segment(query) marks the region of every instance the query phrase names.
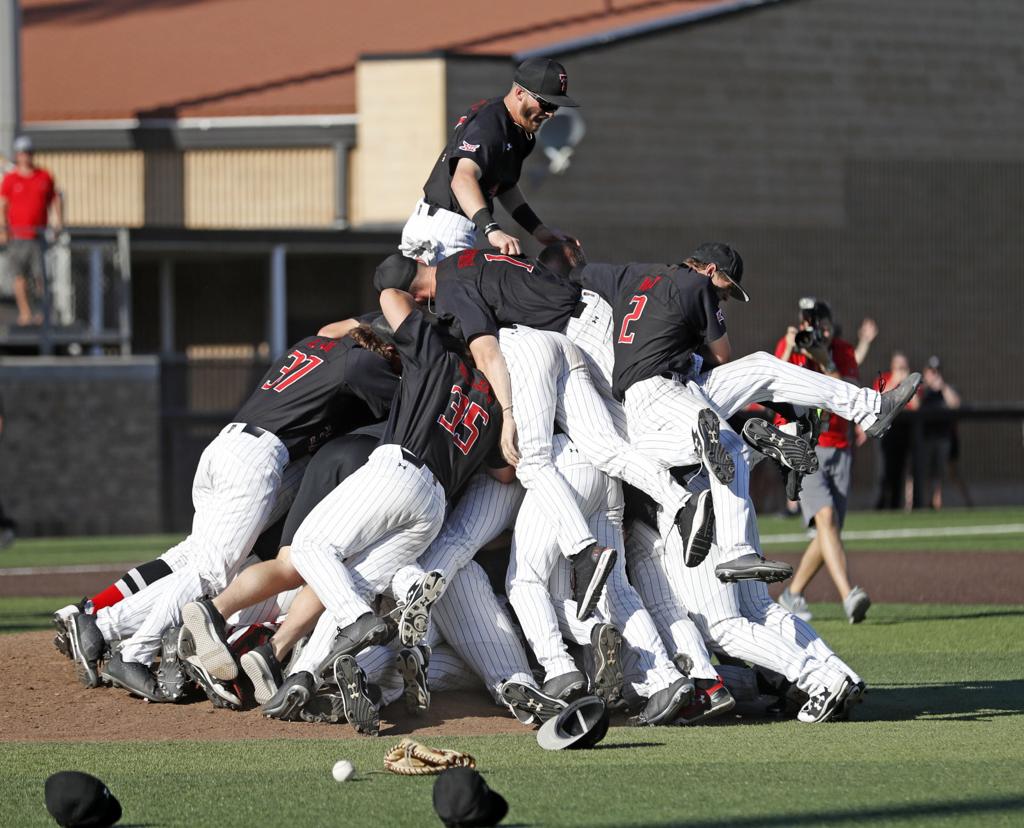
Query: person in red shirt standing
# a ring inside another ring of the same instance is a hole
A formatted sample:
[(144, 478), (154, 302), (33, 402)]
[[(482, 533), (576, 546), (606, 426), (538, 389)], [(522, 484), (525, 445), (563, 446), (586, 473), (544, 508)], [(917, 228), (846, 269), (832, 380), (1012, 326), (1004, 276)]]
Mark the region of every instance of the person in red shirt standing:
[[(806, 620), (811, 618), (803, 592), (822, 565), (826, 566), (843, 601), (843, 606), (850, 623), (858, 623), (864, 619), (871, 602), (866, 592), (859, 586), (851, 586), (848, 580), (846, 554), (841, 538), (851, 480), (852, 455), (851, 444), (851, 422), (829, 413), (821, 431), (816, 450), (819, 461), (819, 471), (804, 478), (800, 498), (801, 511), (808, 526), (813, 528), (814, 537), (802, 557), (792, 581), (778, 601), (784, 608)], [(805, 298), (800, 300), (800, 328), (790, 327), (776, 345), (775, 354), (780, 359), (853, 383), (860, 379), (854, 346), (835, 335), (831, 309), (826, 302)]]
[(54, 231), (60, 233), (63, 227), (63, 212), (61, 196), (56, 190), (53, 178), (49, 172), (34, 165), (32, 140), (22, 135), (14, 141), (15, 167), (3, 177), (0, 187), (0, 243), (6, 243), (9, 273), (13, 280), (13, 287), (18, 313), (17, 323), (21, 325), (38, 324), (43, 320), (41, 314), (32, 312), (32, 298), (41, 296), (44, 288), (43, 234), (47, 226), (50, 207), (54, 208)]

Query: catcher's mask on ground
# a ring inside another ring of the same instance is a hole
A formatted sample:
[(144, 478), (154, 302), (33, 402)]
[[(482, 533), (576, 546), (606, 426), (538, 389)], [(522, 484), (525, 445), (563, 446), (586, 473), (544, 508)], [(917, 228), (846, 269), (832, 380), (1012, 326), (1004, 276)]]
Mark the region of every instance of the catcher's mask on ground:
[(45, 800), (46, 808), (59, 825), (74, 828), (78, 826), (89, 826), (93, 828), (105, 828), (114, 824), (122, 817), (121, 805), (102, 781), (90, 775), (76, 771), (62, 771), (52, 775), (45, 781)]
[(501, 795), (490, 789), (481, 775), (473, 769), (462, 767), (445, 770), (436, 780), (433, 790), (433, 806), (441, 821), (449, 828), (474, 828), (478, 826), (493, 826), (498, 824), (508, 812), (508, 803)]
[(608, 729), (609, 717), (605, 703), (600, 697), (588, 696), (572, 702), (556, 716), (545, 722), (539, 730), (537, 736), (538, 745), (547, 750), (576, 749), (588, 749), (593, 747), (604, 738)]

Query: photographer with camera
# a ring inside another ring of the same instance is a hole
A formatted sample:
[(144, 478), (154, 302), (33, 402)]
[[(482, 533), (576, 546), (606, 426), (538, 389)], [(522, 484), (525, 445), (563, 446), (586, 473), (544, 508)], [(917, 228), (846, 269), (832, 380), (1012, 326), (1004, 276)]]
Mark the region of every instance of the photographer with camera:
[[(871, 602), (866, 592), (859, 586), (851, 586), (848, 579), (846, 555), (841, 538), (851, 480), (852, 455), (850, 422), (834, 414), (828, 414), (821, 431), (816, 449), (820, 470), (803, 479), (800, 507), (805, 521), (814, 531), (813, 539), (802, 557), (792, 581), (778, 601), (784, 608), (806, 620), (811, 617), (803, 591), (822, 566), (826, 566), (839, 593), (843, 598), (843, 606), (850, 623), (858, 623), (864, 619)], [(778, 358), (820, 373), (856, 384), (859, 378), (858, 365), (853, 346), (836, 335), (831, 310), (826, 302), (807, 297), (800, 299), (800, 327), (789, 327), (785, 336), (777, 344), (775, 353)], [(858, 443), (864, 439), (861, 432)]]

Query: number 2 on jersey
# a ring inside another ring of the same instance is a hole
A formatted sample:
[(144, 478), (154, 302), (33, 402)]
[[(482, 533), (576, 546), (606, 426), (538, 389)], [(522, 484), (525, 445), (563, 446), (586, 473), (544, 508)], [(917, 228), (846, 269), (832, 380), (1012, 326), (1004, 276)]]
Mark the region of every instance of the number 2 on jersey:
[(631, 332), (627, 332), (628, 326), (634, 321), (640, 318), (646, 305), (648, 298), (646, 295), (634, 295), (630, 301), (634, 306), (633, 310), (623, 318), (621, 330), (617, 341), (621, 344), (632, 344), (635, 334)]
[(477, 403), (470, 400), (458, 385), (453, 385), (451, 390), (452, 396), (449, 406), (439, 417), (437, 422), (452, 435), (454, 443), (464, 455), (468, 454), (479, 435), (478, 420), (482, 426), (489, 422), (489, 414)]
[(323, 358), (295, 350), (287, 356), (292, 361), (280, 369), (281, 376), (267, 381), (261, 386), (261, 390), (271, 390), (280, 393), (323, 363)]

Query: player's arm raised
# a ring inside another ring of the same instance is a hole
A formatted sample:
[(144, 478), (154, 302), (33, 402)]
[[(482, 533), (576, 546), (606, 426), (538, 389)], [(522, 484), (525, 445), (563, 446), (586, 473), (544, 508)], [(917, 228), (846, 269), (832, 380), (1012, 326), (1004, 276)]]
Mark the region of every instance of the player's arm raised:
[(505, 255), (519, 255), (522, 251), (519, 240), (501, 230), (488, 209), (479, 182), (482, 172), (480, 166), (470, 158), (459, 158), (452, 176), (451, 189), (464, 213), (472, 220), (489, 244), (497, 248)]
[(497, 337), (490, 335), (478, 335), (471, 340), (469, 348), (477, 367), (490, 383), (492, 390), (503, 411), (503, 419), (501, 441), (502, 454), (509, 463), (514, 466), (518, 463), (519, 457), (516, 445), (516, 426), (513, 415), (510, 377), (504, 357), (498, 345)]

